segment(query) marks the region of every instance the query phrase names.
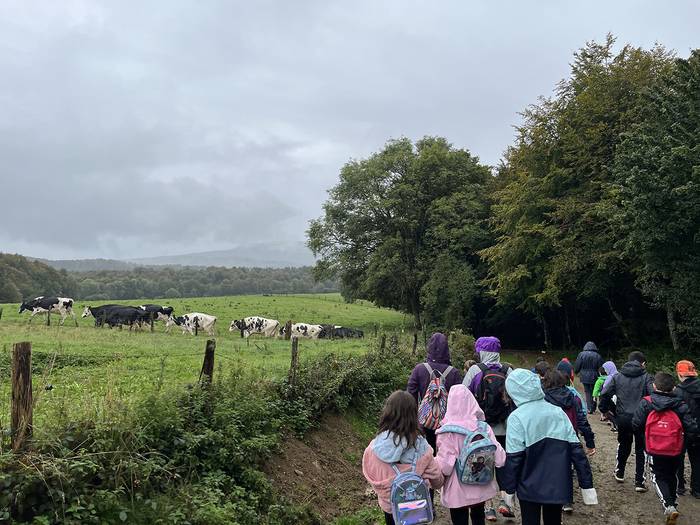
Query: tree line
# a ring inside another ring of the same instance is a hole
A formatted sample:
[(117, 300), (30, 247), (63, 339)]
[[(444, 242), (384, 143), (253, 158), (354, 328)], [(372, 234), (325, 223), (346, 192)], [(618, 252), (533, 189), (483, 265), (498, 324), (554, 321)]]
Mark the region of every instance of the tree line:
[(117, 300), (141, 298), (169, 298), (272, 293), (317, 293), (338, 291), (338, 286), (334, 280), (315, 281), (311, 267), (289, 268), (159, 267), (138, 267), (128, 271), (107, 271), (69, 272), (52, 268), (42, 262), (34, 261), (19, 255), (0, 254), (0, 302), (19, 302), (23, 299), (40, 295), (66, 296), (84, 300)]
[(413, 314), (416, 327), (461, 328), (480, 334), (499, 329), (514, 341), (569, 347), (594, 336), (613, 346), (636, 346), (651, 340), (670, 343), (674, 350), (697, 348), (700, 337), (700, 50), (694, 50), (688, 58), (678, 58), (660, 45), (648, 50), (627, 45), (616, 51), (615, 39), (609, 35), (604, 42), (589, 42), (573, 56), (570, 76), (560, 82), (551, 97), (541, 98), (522, 112), (515, 140), (495, 169), (485, 166), (465, 149), (456, 148), (441, 137), (426, 137), (414, 143), (405, 138), (389, 141), (380, 152), (342, 166), (339, 183), (330, 191), (321, 217), (310, 222), (307, 244), (319, 258), (314, 271), (318, 278), (338, 277), (346, 299), (364, 298)]

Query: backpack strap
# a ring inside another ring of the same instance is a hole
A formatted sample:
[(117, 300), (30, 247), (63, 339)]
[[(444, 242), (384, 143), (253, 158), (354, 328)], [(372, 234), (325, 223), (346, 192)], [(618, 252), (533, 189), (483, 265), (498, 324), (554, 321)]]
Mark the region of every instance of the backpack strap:
[(426, 362), (424, 362), (422, 363), (429, 373), (431, 378), (433, 377), (433, 375), (435, 372), (431, 366)]
[(483, 373), (485, 373), (489, 369), (488, 365), (485, 364), (480, 362), (481, 363), (477, 363), (477, 365), (482, 372)]
[(445, 369), (445, 371), (441, 373), (440, 378), (440, 384), (444, 386), (445, 380), (445, 379), (451, 372), (454, 368), (450, 365)]
[[(414, 447), (414, 451), (415, 451), (413, 459), (411, 465), (411, 472), (415, 472), (416, 470), (416, 466), (418, 458), (418, 449)], [(402, 473), (398, 467), (396, 462), (390, 464), (397, 476), (401, 474)]]

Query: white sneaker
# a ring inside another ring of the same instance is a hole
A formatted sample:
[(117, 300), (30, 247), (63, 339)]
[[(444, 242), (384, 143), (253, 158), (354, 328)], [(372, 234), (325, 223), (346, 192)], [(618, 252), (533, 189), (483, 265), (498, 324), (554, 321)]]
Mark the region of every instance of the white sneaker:
[(679, 513), (675, 506), (670, 506), (665, 508), (665, 521), (666, 525), (676, 525), (679, 515)]

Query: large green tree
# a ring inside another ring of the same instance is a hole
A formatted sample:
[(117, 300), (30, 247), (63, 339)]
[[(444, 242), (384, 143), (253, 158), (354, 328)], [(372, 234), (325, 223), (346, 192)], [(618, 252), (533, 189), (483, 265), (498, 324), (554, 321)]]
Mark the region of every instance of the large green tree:
[(673, 69), (649, 91), (642, 119), (625, 135), (616, 157), (615, 170), (619, 201), (619, 230), (625, 235), (620, 243), (631, 260), (640, 285), (656, 306), (666, 311), (669, 333), (675, 350), (682, 348), (681, 336), (700, 341), (700, 50), (694, 50), (688, 59), (675, 60)]
[(609, 35), (603, 43), (591, 42), (575, 54), (570, 77), (560, 82), (552, 98), (543, 100), (525, 110), (515, 145), (509, 149), (499, 172), (499, 190), (496, 194), (492, 223), (497, 243), (482, 252), (490, 267), (488, 283), (501, 304), (515, 305), (535, 315), (543, 323), (547, 340), (547, 315), (554, 310), (562, 310), (568, 340), (568, 312), (592, 301), (606, 303), (625, 337), (632, 338), (617, 303), (627, 304), (639, 295), (632, 284), (629, 262), (618, 245), (621, 233), (614, 228), (614, 195), (610, 188), (615, 152), (623, 135), (638, 119), (644, 104), (644, 94), (670, 66), (670, 55), (661, 47), (648, 50), (626, 46), (615, 54), (613, 37)]
[[(340, 277), (344, 296), (349, 300), (360, 298), (372, 300), (379, 305), (397, 308), (412, 314), (418, 329), (425, 323), (446, 328), (468, 325), (471, 315), (471, 303), (478, 287), (473, 267), (479, 262), (475, 252), (487, 244), (487, 232), (484, 222), (488, 212), (485, 188), (490, 178), (490, 171), (466, 150), (455, 148), (442, 138), (427, 137), (414, 143), (405, 138), (388, 142), (383, 149), (366, 159), (348, 162), (341, 170), (339, 183), (331, 189), (321, 218), (311, 221), (308, 232), (308, 245), (318, 257), (316, 272), (319, 277)], [(430, 311), (427, 319), (423, 315), (426, 304)]]

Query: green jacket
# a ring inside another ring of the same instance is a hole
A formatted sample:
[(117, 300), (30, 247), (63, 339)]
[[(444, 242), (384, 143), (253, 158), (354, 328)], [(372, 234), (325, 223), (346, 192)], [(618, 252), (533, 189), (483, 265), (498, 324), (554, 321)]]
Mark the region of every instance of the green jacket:
[(605, 376), (599, 376), (595, 383), (592, 395), (595, 398), (600, 396), (603, 386), (604, 383), (607, 377), (607, 376), (603, 375)]

